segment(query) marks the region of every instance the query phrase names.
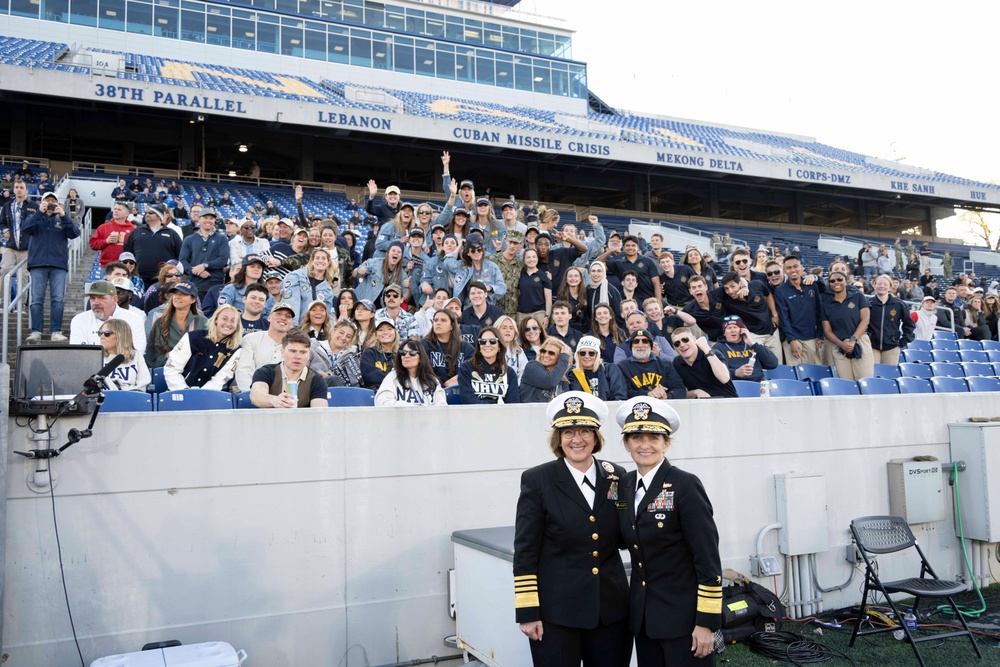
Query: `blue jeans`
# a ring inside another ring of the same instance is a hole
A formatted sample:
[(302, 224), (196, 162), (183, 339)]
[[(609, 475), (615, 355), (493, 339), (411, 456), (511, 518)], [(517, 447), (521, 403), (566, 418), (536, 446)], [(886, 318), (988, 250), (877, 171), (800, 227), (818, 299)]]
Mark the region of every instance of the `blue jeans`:
[(42, 332), (45, 291), (48, 284), (51, 298), (50, 332), (61, 332), (64, 308), (64, 300), (67, 274), (67, 270), (49, 267), (30, 269), (31, 280), (29, 313), (30, 319), (30, 325), (32, 332)]

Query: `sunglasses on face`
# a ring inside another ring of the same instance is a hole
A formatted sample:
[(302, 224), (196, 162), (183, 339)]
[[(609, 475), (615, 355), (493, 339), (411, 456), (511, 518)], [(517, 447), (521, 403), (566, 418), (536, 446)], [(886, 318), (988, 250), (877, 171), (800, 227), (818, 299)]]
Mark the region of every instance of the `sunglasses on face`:
[(425, 210), (418, 211), (418, 214), (421, 215), (430, 215), (431, 213), (431, 211), (426, 210)]
[(845, 278), (830, 278), (829, 281), (831, 283), (840, 283), (845, 282)]
[(683, 344), (688, 344), (692, 339), (688, 337), (683, 337), (673, 341), (673, 346), (676, 348)]
[(479, 340), (480, 345), (497, 345), (499, 341), (498, 338), (483, 338)]
[(474, 253), (483, 252), (483, 248), (481, 247), (471, 247), (469, 250), (470, 253)]
[(543, 349), (538, 352), (539, 357), (541, 355), (550, 355), (554, 356), (558, 355), (558, 352), (553, 350), (545, 349)]
[(533, 326), (527, 326), (525, 327), (525, 331), (537, 331), (541, 329), (539, 328), (541, 327), (532, 325)]
[(582, 350), (584, 351), (579, 351), (578, 354), (582, 357), (592, 357), (596, 356), (597, 353), (594, 351)]
[(648, 339), (644, 338), (637, 338), (633, 340), (633, 346), (637, 344), (642, 345), (650, 345), (651, 343), (652, 342)]
[(115, 334), (114, 333), (113, 331), (100, 330), (96, 333), (101, 337), (109, 337)]
[(740, 265), (748, 264), (750, 260), (746, 259), (742, 259), (740, 260), (735, 260), (734, 259), (733, 264)]
[(399, 352), (402, 357), (415, 356), (413, 357), (419, 356), (419, 352), (417, 350), (409, 349), (403, 349)]
[(774, 270), (776, 271), (770, 271), (766, 272), (767, 277), (768, 276), (777, 276), (781, 275), (781, 271), (779, 270)]

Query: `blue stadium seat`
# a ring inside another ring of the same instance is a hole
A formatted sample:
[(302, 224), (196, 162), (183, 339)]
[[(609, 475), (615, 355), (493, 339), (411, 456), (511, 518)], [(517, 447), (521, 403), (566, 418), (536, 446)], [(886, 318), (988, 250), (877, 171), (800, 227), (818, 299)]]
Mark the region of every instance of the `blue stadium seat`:
[(894, 379), (883, 377), (873, 377), (869, 378), (863, 378), (857, 381), (861, 395), (875, 395), (898, 394), (900, 393), (899, 387)]
[(164, 376), (164, 371), (163, 367), (151, 369), (151, 375), (152, 381), (150, 385), (151, 389), (150, 393), (155, 394), (159, 394), (168, 391), (168, 388)]
[(931, 353), (934, 362), (945, 363), (958, 363), (962, 361), (960, 354), (957, 350), (936, 350)]
[(983, 350), (982, 342), (969, 339), (961, 339), (957, 341), (959, 351), (979, 351)]
[(769, 380), (777, 380), (781, 379), (788, 380), (797, 380), (794, 368), (786, 365), (779, 365), (776, 368), (764, 371), (765, 378)]
[(798, 364), (794, 368), (796, 379), (806, 381), (819, 380), (823, 378), (833, 378), (833, 373), (829, 366), (818, 364)]
[(948, 340), (957, 341), (957, 333), (950, 331), (935, 331), (932, 336), (932, 341), (941, 340)]
[(770, 397), (792, 397), (813, 396), (813, 388), (810, 382), (791, 379), (773, 379), (768, 381), (770, 390)]
[(933, 376), (933, 372), (932, 372), (929, 364), (905, 363), (901, 363), (898, 367), (901, 378), (912, 377), (929, 378)]
[(327, 393), (328, 405), (331, 407), (348, 407), (357, 406), (366, 407), (374, 405), (375, 392), (371, 390), (357, 387), (329, 387)]
[(966, 393), (970, 390), (964, 378), (956, 377), (940, 377), (936, 376), (929, 379), (935, 393)]
[(934, 339), (932, 342), (932, 350), (938, 351), (945, 350), (952, 350), (956, 351), (960, 350), (958, 341), (953, 339)]
[(933, 377), (934, 376), (959, 377), (965, 377), (965, 373), (963, 367), (956, 363), (933, 362), (929, 365)]
[(826, 377), (818, 380), (819, 395), (828, 396), (835, 396), (860, 395), (857, 383), (852, 380), (841, 378)]
[(971, 376), (966, 378), (966, 382), (971, 392), (1000, 392), (1000, 378), (994, 377)]
[(990, 360), (987, 352), (980, 350), (959, 351), (960, 358), (962, 362), (970, 362), (989, 363)]
[(152, 396), (149, 393), (134, 391), (108, 390), (103, 392), (104, 398), (101, 408), (101, 413), (132, 412), (153, 412), (153, 406)]
[(905, 350), (917, 350), (930, 351), (933, 349), (930, 341), (918, 340), (914, 340), (906, 345)]
[(982, 376), (994, 377), (994, 370), (992, 365), (988, 363), (974, 362), (962, 362), (960, 365), (963, 369), (965, 377)]
[(739, 398), (759, 398), (761, 388), (759, 382), (756, 382), (744, 380), (733, 380), (733, 383)]
[[(460, 388), (457, 386), (446, 387), (445, 392), (448, 405), (457, 405), (461, 404), (460, 395)], [(759, 383), (752, 383), (758, 386), (758, 394), (759, 392)]]
[(933, 388), (929, 379), (917, 377), (908, 377), (904, 376), (896, 380), (897, 385), (899, 389), (899, 394), (926, 394), (933, 393)]
[(250, 391), (245, 391), (239, 393), (234, 396), (234, 400), (235, 408), (240, 409), (256, 409), (256, 406), (250, 401)]
[(895, 379), (901, 376), (900, 371), (898, 366), (887, 364), (880, 364), (876, 363), (874, 366), (875, 377), (880, 378)]
[(1000, 350), (991, 350), (987, 352), (988, 359), (990, 363), (996, 363), (1000, 362)]
[(980, 343), (983, 350), (988, 352), (995, 351), (1000, 352), (1000, 341), (990, 340), (981, 340)]
[(160, 393), (157, 397), (158, 411), (225, 410), (234, 408), (232, 394), (215, 390), (199, 388), (188, 388)]
[(904, 349), (900, 353), (900, 361), (907, 363), (929, 363), (934, 360), (930, 351)]
[(996, 363), (991, 363), (992, 368), (993, 366), (994, 372), (994, 376), (1000, 377), (1000, 362), (994, 362)]

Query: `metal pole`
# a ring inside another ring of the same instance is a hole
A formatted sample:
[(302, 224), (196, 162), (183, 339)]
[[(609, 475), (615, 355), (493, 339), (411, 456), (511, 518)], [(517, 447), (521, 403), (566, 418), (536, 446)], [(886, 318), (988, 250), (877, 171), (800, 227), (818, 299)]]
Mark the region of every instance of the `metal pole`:
[[(9, 409), (10, 367), (6, 362), (6, 356), (0, 362), (0, 609), (3, 609), (5, 593), (4, 584), (5, 577), (6, 509), (7, 484), (8, 425)], [(0, 655), (3, 655), (3, 614), (0, 612)], [(4, 283), (9, 287), (9, 280), (5, 277)], [(9, 292), (7, 292), (5, 302), (9, 300)], [(5, 336), (4, 345), (7, 345)], [(6, 329), (6, 316), (4, 320)]]

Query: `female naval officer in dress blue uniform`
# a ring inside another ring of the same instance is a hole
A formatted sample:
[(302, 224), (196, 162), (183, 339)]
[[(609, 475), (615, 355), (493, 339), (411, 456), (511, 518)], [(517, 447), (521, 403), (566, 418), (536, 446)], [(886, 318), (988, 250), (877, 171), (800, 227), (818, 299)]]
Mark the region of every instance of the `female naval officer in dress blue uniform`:
[(714, 666), (714, 632), (720, 628), (722, 595), (719, 539), (710, 501), (699, 478), (671, 465), (665, 455), (680, 424), (680, 416), (664, 401), (642, 396), (625, 401), (616, 412), (616, 421), (622, 429), (624, 445), (637, 465), (637, 470), (627, 473), (621, 481), (621, 495), (625, 509), (619, 513), (622, 534), (631, 556), (630, 627), (635, 636), (638, 667)]
[(599, 428), (609, 411), (603, 401), (585, 392), (574, 391), (561, 394), (549, 402), (546, 413), (553, 429), (548, 443), (556, 459), (523, 472), (516, 516), (513, 565), (516, 619), (522, 632), (528, 637), (534, 666), (542, 667), (592, 667), (626, 667), (631, 659), (632, 636), (628, 628), (628, 585), (619, 552), (619, 482), (625, 471), (617, 465), (596, 459), (593, 454), (602, 450), (603, 440)]

